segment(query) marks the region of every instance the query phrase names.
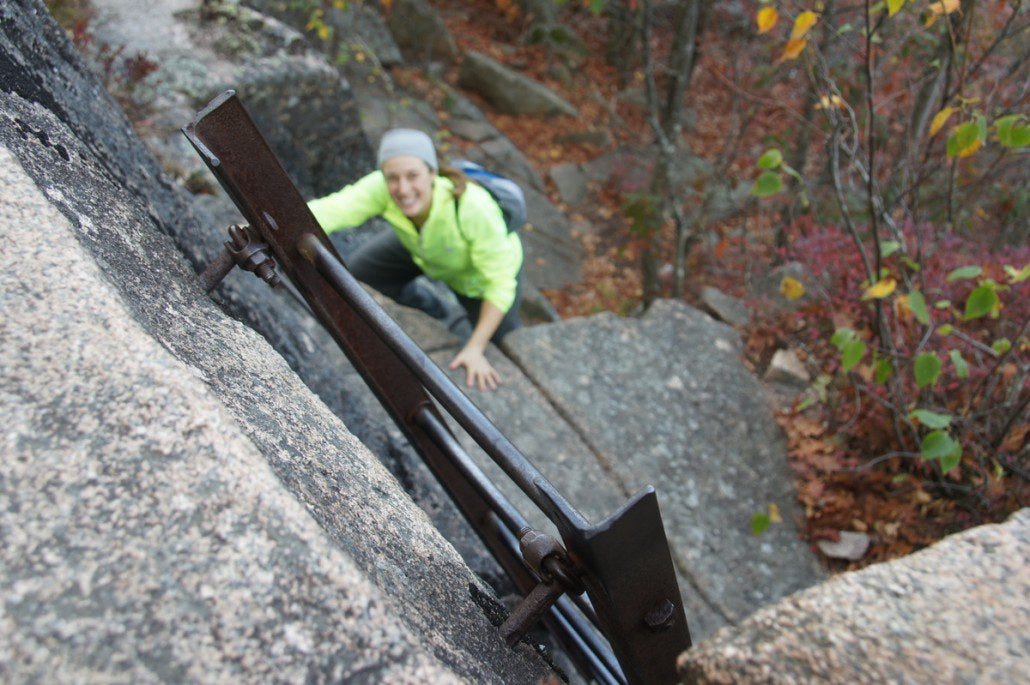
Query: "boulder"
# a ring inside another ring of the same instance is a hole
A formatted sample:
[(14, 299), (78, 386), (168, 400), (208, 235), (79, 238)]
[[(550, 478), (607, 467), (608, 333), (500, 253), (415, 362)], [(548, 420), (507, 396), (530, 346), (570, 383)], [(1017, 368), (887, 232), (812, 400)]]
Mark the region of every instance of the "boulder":
[(479, 52), (468, 51), (463, 59), (459, 76), (459, 84), (463, 87), (476, 91), (500, 112), (508, 114), (553, 115), (579, 116), (576, 108), (539, 82), (513, 71), (495, 60)]
[(291, 170), (294, 183), (305, 197), (318, 197), (336, 191), (345, 184), (363, 175), (373, 165), (372, 149), (357, 120), (357, 107), (348, 84), (320, 59), (312, 55), (301, 57), (255, 60), (241, 66), (237, 73), (238, 94), (269, 144), (286, 168)]
[[(363, 54), (361, 62), (391, 67), (404, 62), (398, 46), (380, 13), (367, 3), (359, 2), (340, 3), (325, 3), (316, 7), (322, 10), (321, 20), (331, 33), (322, 42), (327, 51), (335, 47), (339, 53), (328, 55), (331, 61), (349, 64), (357, 62), (356, 55)], [(278, 18), (299, 31), (306, 32), (312, 20), (312, 6), (290, 0), (215, 0), (211, 5), (247, 5), (266, 15)], [(317, 36), (312, 34), (311, 39), (317, 41)]]
[[(763, 399), (762, 388), (740, 362), (741, 341), (732, 329), (677, 301), (658, 301), (641, 320), (607, 314), (515, 331), (504, 340), (510, 355), (584, 440), (626, 493), (655, 484), (680, 576), (692, 634), (700, 639), (722, 626), (742, 619), (756, 609), (819, 580), (823, 575), (813, 554), (800, 540), (795, 521), (800, 519), (782, 435)], [(751, 531), (751, 518), (773, 504), (781, 510), (783, 520), (756, 537)]]
[[(200, 13), (193, 2), (178, 0), (143, 5), (131, 0), (97, 0), (94, 4), (96, 40), (113, 45), (126, 45), (149, 56), (159, 67), (149, 79), (155, 84), (141, 105), (159, 113), (147, 136), (154, 151), (172, 159), (165, 165), (184, 181), (196, 175), (209, 176), (195, 153), (184, 143), (180, 128), (215, 95), (228, 88), (236, 88), (250, 113), (304, 195), (323, 195), (362, 175), (373, 162), (372, 151), (358, 120), (356, 102), (348, 83), (314, 50), (300, 34), (276, 20), (230, 0), (212, 5), (212, 11)], [(160, 24), (162, 30), (140, 29)], [(211, 179), (206, 185), (214, 189), (218, 184)]]
[(872, 541), (867, 533), (851, 531), (838, 531), (838, 541), (821, 539), (817, 541), (817, 546), (822, 553), (830, 558), (852, 561), (860, 560), (866, 553)]
[(499, 135), (482, 141), (476, 146), (468, 151), (468, 157), (488, 168), (496, 169), (530, 189), (543, 192), (544, 188), (543, 180), (530, 161), (508, 138)]
[[(0, 336), (12, 342), (1, 353), (0, 421), (11, 462), (0, 485), (0, 586), (5, 618), (0, 624), (0, 661), (5, 680), (265, 680), (536, 681), (549, 671), (531, 652), (507, 650), (490, 625), (497, 603), (384, 468), (260, 337), (227, 315), (196, 287), (194, 273), (168, 236), (204, 233), (186, 197), (162, 173), (39, 3), (17, 0), (0, 6), (0, 117), (8, 124), (0, 128), (0, 224), (7, 267), (0, 274), (6, 303)], [(312, 365), (318, 341), (302, 328), (289, 343)], [(346, 403), (347, 380), (337, 377), (327, 400)]]
[(563, 202), (569, 205), (577, 205), (585, 199), (587, 192), (586, 176), (578, 164), (572, 163), (565, 163), (554, 166), (549, 170), (548, 175), (554, 183)]
[(531, 188), (524, 187), (529, 224), (521, 230), (520, 236), (525, 249), (524, 270), (531, 282), (540, 288), (554, 288), (578, 281), (581, 277), (582, 244), (572, 236), (568, 220), (558, 211), (545, 195)]
[(747, 326), (750, 320), (750, 313), (745, 304), (740, 300), (724, 293), (720, 290), (711, 286), (703, 286), (700, 295), (700, 304), (705, 310), (716, 318), (734, 327), (742, 327)]
[(762, 609), (737, 626), (725, 629), (683, 654), (679, 667), (686, 682), (713, 683), (766, 682), (812, 682), (835, 683), (876, 682), (916, 683), (943, 682), (1023, 683), (1030, 668), (1030, 604), (1030, 509), (1022, 509), (1003, 524), (983, 526), (944, 538), (933, 546), (908, 556), (841, 575)]
[(460, 52), (451, 34), (439, 13), (424, 0), (395, 0), (391, 5), (388, 16), (388, 25), (395, 41), (410, 58), (419, 61), (435, 60), (451, 63), (458, 61)]
[(804, 387), (810, 383), (811, 376), (795, 350), (780, 349), (775, 352), (763, 377), (766, 382), (773, 383), (781, 383), (789, 385)]

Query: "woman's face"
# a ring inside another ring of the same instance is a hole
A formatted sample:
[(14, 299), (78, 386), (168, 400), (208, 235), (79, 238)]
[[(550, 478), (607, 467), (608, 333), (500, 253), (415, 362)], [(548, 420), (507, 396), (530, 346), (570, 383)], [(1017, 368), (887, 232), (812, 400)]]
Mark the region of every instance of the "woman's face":
[(404, 155), (391, 158), (385, 161), (382, 166), (390, 195), (406, 216), (412, 219), (424, 219), (428, 214), (432, 197), (432, 186), (434, 174), (423, 160), (417, 157)]

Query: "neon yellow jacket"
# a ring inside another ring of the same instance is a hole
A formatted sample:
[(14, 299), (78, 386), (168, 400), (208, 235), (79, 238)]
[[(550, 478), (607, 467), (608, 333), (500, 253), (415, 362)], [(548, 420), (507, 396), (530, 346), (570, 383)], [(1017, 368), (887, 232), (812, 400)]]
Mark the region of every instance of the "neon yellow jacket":
[(506, 313), (514, 303), (517, 275), (523, 260), (521, 241), (516, 233), (507, 230), (500, 208), (484, 188), (469, 182), (456, 209), (452, 180), (440, 175), (435, 177), (429, 214), (420, 232), (389, 195), (384, 173), (375, 171), (334, 193), (307, 204), (321, 226), (329, 233), (356, 226), (375, 216), (381, 216), (388, 221), (416, 264), (430, 277), (444, 282), (456, 292), (467, 297), (489, 301)]

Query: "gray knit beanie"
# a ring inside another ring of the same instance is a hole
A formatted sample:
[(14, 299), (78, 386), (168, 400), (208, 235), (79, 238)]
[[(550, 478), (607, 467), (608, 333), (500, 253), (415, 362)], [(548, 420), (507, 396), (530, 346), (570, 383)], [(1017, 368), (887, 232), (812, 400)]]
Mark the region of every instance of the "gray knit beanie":
[(377, 166), (381, 168), (386, 161), (394, 157), (407, 155), (416, 157), (426, 162), (430, 169), (435, 172), (438, 168), (436, 152), (431, 138), (425, 133), (419, 130), (406, 128), (396, 128), (388, 131), (383, 135), (379, 146), (377, 158)]

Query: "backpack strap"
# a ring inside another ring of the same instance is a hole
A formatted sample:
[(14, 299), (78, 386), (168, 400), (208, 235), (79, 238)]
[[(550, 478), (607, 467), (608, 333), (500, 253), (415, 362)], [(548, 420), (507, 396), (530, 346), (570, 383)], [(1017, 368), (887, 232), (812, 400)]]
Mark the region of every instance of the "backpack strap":
[(455, 220), (459, 233), (466, 243), (470, 243), (471, 242), (463, 230), (460, 218), (459, 205), (459, 197), (452, 194), (455, 216)]

